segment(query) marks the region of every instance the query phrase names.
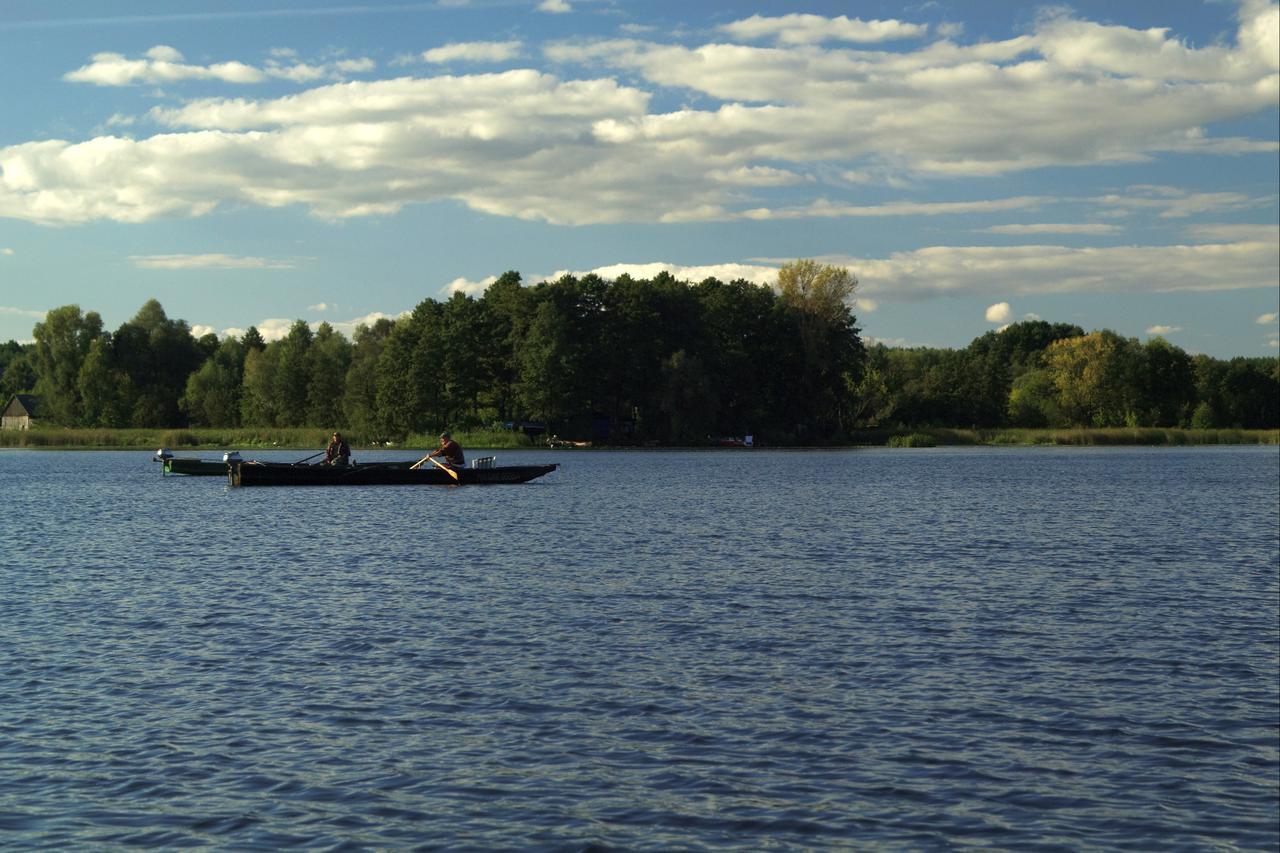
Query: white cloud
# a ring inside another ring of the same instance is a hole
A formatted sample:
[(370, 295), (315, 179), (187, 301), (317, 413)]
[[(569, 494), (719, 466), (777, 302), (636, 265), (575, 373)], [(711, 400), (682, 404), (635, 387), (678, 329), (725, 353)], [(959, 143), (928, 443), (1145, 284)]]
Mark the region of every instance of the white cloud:
[(985, 312), (985, 318), (987, 322), (994, 323), (1004, 323), (1012, 316), (1011, 305), (1007, 302), (999, 302), (988, 307)]
[(1272, 241), (1280, 240), (1280, 225), (1216, 224), (1201, 224), (1186, 227), (1187, 234), (1198, 239), (1216, 242)]
[(228, 61), (203, 66), (186, 64), (183, 55), (171, 46), (158, 45), (146, 51), (143, 59), (130, 59), (118, 53), (106, 52), (93, 55), (89, 64), (63, 75), (64, 80), (101, 86), (124, 86), (138, 84), (170, 84), (191, 80), (208, 80), (234, 84), (255, 84), (273, 78), (305, 83), (326, 79), (341, 79), (349, 74), (372, 71), (377, 65), (369, 58), (347, 59), (316, 65), (295, 61), (287, 64), (280, 59), (295, 59), (296, 53), (283, 49), (272, 50), (272, 56), (261, 69), (238, 61)]
[(184, 254), (140, 256), (130, 256), (129, 260), (136, 268), (173, 270), (188, 269), (289, 269), (295, 266), (294, 261), (244, 256), (236, 256), (218, 253), (188, 255)]
[(1010, 234), (1014, 235), (1056, 233), (1070, 234), (1103, 235), (1111, 234), (1121, 231), (1119, 227), (1107, 224), (1091, 223), (1072, 224), (1068, 223), (1037, 223), (1033, 224), (1012, 224), (993, 226), (978, 230), (982, 233)]
[(0, 306), (0, 315), (4, 315), (35, 318), (40, 319), (44, 319), (48, 311), (16, 308), (17, 307)]
[(11, 256), (15, 254), (15, 251), (11, 248), (5, 247), (0, 249), (0, 255)]
[(255, 326), (265, 342), (270, 342), (283, 339), (288, 333), (294, 321), (280, 318), (269, 318), (258, 322)]
[(1274, 313), (1261, 314), (1256, 318), (1255, 323), (1259, 325), (1274, 325), (1280, 317), (1280, 314)]
[[(1195, 49), (1164, 30), (1140, 30), (1052, 16), (1036, 19), (1027, 34), (1001, 41), (935, 41), (893, 51), (815, 44), (816, 33), (872, 34), (868, 22), (808, 16), (745, 19), (729, 27), (795, 41), (782, 48), (726, 42), (696, 46), (629, 39), (549, 45), (546, 59), (591, 67), (592, 79), (562, 79), (532, 70), (318, 85), (282, 99), (205, 98), (147, 114), (167, 131), (140, 140), (105, 135), (83, 141), (48, 139), (0, 147), (0, 216), (50, 224), (202, 216), (224, 205), (299, 206), (325, 218), (392, 214), (407, 204), (452, 200), (486, 214), (570, 224), (922, 214), (928, 204), (870, 205), (830, 194), (850, 192), (871, 175), (890, 187), (907, 177), (998, 175), (1040, 167), (1130, 163), (1171, 151), (1208, 154), (1278, 149), (1274, 140), (1223, 140), (1205, 129), (1276, 108), (1280, 83), (1271, 49), (1279, 16), (1271, 3), (1246, 2), (1235, 38)], [(231, 84), (275, 77), (309, 81), (373, 66), (370, 60), (306, 63), (277, 50), (261, 68), (239, 62), (191, 65), (173, 48), (159, 46), (136, 58), (102, 53), (66, 78), (105, 86), (202, 80)], [(1138, 189), (1096, 200), (1111, 214), (1180, 217), (1267, 205), (1271, 199), (1233, 192), (1166, 194)], [(815, 201), (776, 208), (768, 189), (812, 182)], [(652, 111), (656, 93), (674, 88), (689, 107)], [(881, 33), (910, 33), (911, 24), (881, 22)]]
[[(778, 267), (736, 263), (688, 266), (661, 262), (650, 262), (638, 264), (621, 263), (598, 267), (590, 270), (573, 272), (577, 277), (591, 273), (607, 280), (614, 280), (625, 274), (636, 279), (651, 279), (664, 271), (678, 280), (696, 283), (709, 278), (716, 278), (724, 282), (728, 282), (740, 279), (759, 285), (773, 286), (777, 283)], [(561, 270), (543, 279), (554, 280), (571, 271)]]
[(832, 41), (863, 43), (922, 37), (927, 34), (927, 26), (892, 20), (880, 20), (864, 21), (858, 18), (850, 19), (843, 15), (833, 18), (810, 14), (790, 14), (779, 17), (764, 17), (757, 15), (722, 26), (721, 29), (733, 37), (750, 41), (768, 38), (776, 39), (780, 44), (803, 45)]
[(571, 12), (573, 7), (565, 0), (542, 0), (537, 7), (538, 11), (554, 14), (561, 14)]
[(483, 42), (451, 43), (441, 47), (425, 51), (422, 55), (423, 60), (430, 63), (471, 62), (504, 62), (519, 56), (523, 44), (519, 41), (506, 41), (504, 42)]
[(307, 310), (311, 311), (322, 312), (328, 310), (330, 306), (324, 302), (317, 303), (307, 306)]
[(479, 281), (471, 281), (463, 277), (457, 278), (442, 287), (440, 292), (449, 297), (458, 292), (479, 297), (497, 280), (497, 276), (490, 276)]
[(1165, 336), (1173, 333), (1182, 331), (1182, 326), (1156, 324), (1149, 327), (1145, 330), (1146, 335), (1161, 336)]
[(1136, 210), (1155, 211), (1160, 218), (1184, 218), (1192, 215), (1234, 211), (1265, 206), (1271, 203), (1270, 199), (1263, 197), (1252, 197), (1236, 192), (1190, 193), (1175, 187), (1159, 186), (1129, 187), (1125, 194), (1111, 194), (1090, 200), (1109, 210), (1111, 215), (1130, 215)]
[(1198, 291), (1276, 287), (1280, 277), (1280, 246), (1273, 240), (1221, 244), (1124, 246), (1101, 248), (1075, 248), (1052, 245), (1002, 247), (980, 246), (936, 246), (892, 254), (889, 258), (868, 259), (839, 256), (820, 259), (849, 267), (859, 279), (861, 292), (876, 299), (917, 299), (956, 294), (1103, 292), (1153, 292)]
[(836, 204), (824, 199), (820, 199), (802, 208), (776, 209), (759, 208), (740, 212), (738, 218), (754, 220), (781, 220), (807, 218), (883, 217), (896, 216), (931, 216), (985, 213), (1034, 208), (1049, 200), (1041, 197), (1024, 196), (1012, 198), (963, 202), (893, 202), (876, 205), (860, 206)]
[(330, 323), (336, 330), (341, 332), (349, 339), (353, 337), (357, 328), (362, 325), (372, 327), (378, 320), (387, 319), (394, 321), (407, 316), (412, 312), (407, 310), (394, 315), (387, 314), (382, 312), (374, 312), (346, 321)]
[(196, 338), (200, 338), (207, 334), (216, 334), (216, 329), (211, 326), (200, 324), (193, 324), (190, 330), (192, 335)]

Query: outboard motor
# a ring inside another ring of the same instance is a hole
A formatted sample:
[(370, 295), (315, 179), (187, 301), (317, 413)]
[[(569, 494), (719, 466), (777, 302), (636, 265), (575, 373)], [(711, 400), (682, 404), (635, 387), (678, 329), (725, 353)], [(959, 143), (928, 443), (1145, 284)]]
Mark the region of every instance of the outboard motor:
[(238, 451), (230, 451), (223, 454), (223, 461), (229, 464), (236, 464), (241, 463), (242, 459)]
[(159, 448), (155, 454), (155, 461), (165, 462), (173, 458), (173, 454), (165, 448)]

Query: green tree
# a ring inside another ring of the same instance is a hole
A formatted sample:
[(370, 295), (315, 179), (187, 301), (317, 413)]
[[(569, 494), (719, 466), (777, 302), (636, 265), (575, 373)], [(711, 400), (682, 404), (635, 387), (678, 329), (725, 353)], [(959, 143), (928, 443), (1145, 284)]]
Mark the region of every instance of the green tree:
[(1135, 341), (1128, 341), (1107, 330), (1079, 337), (1056, 341), (1045, 351), (1044, 362), (1058, 390), (1058, 402), (1069, 422), (1076, 425), (1102, 427), (1123, 426), (1134, 422), (1137, 394), (1133, 383), (1134, 365), (1141, 355)]
[(158, 300), (152, 299), (146, 302), (132, 319), (119, 327), (111, 338), (115, 366), (128, 376), (135, 390), (129, 421), (134, 427), (172, 426), (179, 424), (181, 420), (178, 402), (185, 390), (187, 378), (205, 359), (204, 353), (184, 320), (170, 320)]
[(111, 345), (107, 338), (99, 337), (92, 341), (79, 373), (77, 383), (81, 401), (81, 423), (87, 426), (110, 427), (126, 422), (134, 405), (132, 383), (129, 377), (115, 366)]
[(0, 368), (0, 397), (7, 401), (11, 395), (34, 390), (38, 378), (32, 360), (34, 345), (24, 347), (11, 340), (5, 346), (3, 364)]
[(565, 421), (573, 414), (574, 406), (573, 390), (579, 382), (577, 375), (579, 366), (575, 358), (569, 320), (564, 310), (553, 299), (544, 299), (537, 305), (518, 356), (518, 394), (523, 410), (533, 417), (544, 419), (554, 424)]
[(517, 415), (515, 410), (518, 373), (516, 353), (518, 352), (530, 319), (530, 306), (527, 291), (522, 285), (520, 273), (508, 270), (487, 288), (481, 299), (485, 328), (480, 339), (482, 370), (489, 380), (489, 396), (499, 421), (513, 420)]
[(794, 387), (802, 394), (791, 403), (817, 431), (817, 437), (828, 436), (851, 427), (855, 405), (846, 395), (848, 387), (857, 385), (865, 355), (849, 303), (856, 291), (857, 281), (845, 267), (819, 265), (812, 260), (802, 259), (779, 269), (778, 286), (782, 304), (794, 316), (802, 351), (802, 367)]
[(103, 335), (102, 319), (95, 311), (82, 314), (79, 305), (69, 305), (49, 310), (44, 321), (37, 323), (33, 330), (35, 345), (34, 359), (37, 377), (36, 392), (40, 395), (42, 409), (48, 419), (55, 423), (70, 426), (79, 425), (82, 420), (79, 374), (92, 342)]
[(442, 358), (439, 367), (443, 378), (442, 399), (443, 419), (445, 423), (456, 423), (459, 416), (465, 413), (471, 425), (477, 424), (481, 393), (490, 381), (490, 377), (486, 372), (485, 346), (486, 322), (484, 304), (458, 291), (443, 306), (440, 325)]
[(243, 384), (243, 366), (245, 358), (245, 348), (235, 337), (229, 337), (221, 342), (211, 357), (189, 376), (180, 407), (193, 425), (224, 427), (239, 426), (241, 419), (241, 395)]
[(282, 426), (277, 392), (279, 355), (279, 348), (269, 346), (261, 351), (250, 347), (245, 355), (241, 400), (241, 421), (245, 426)]
[(1029, 428), (1062, 427), (1065, 423), (1058, 401), (1058, 390), (1051, 372), (1044, 369), (1033, 369), (1023, 373), (1013, 380), (1008, 401), (1008, 421), (1015, 426)]
[(296, 320), (284, 338), (268, 347), (277, 349), (277, 367), (275, 375), (279, 425), (296, 427), (308, 425), (308, 400), (310, 384), (310, 351), (313, 339), (313, 334), (308, 324), (302, 320)]
[(361, 324), (356, 328), (349, 367), (344, 382), (342, 408), (347, 426), (368, 435), (384, 435), (387, 428), (379, 414), (377, 392), (378, 362), (385, 343), (395, 325), (391, 319), (380, 318), (371, 326)]
[(350, 343), (327, 323), (320, 323), (308, 353), (307, 424), (332, 426), (341, 424), (346, 375), (351, 363), (352, 349)]

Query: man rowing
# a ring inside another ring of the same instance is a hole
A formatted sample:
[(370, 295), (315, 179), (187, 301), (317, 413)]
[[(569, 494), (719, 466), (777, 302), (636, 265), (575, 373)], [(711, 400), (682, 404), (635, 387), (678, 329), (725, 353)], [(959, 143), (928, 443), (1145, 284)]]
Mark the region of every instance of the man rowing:
[(463, 451), (460, 445), (451, 437), (450, 433), (446, 431), (439, 436), (440, 447), (428, 454), (428, 458), (442, 458), (451, 468), (460, 469), (465, 468), (465, 463)]

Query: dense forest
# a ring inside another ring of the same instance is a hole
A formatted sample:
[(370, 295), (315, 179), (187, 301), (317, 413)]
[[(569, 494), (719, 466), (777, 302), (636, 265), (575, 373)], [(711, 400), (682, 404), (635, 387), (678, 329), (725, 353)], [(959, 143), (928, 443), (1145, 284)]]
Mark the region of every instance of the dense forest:
[(1280, 359), (1194, 357), (1159, 337), (1144, 343), (1103, 330), (1087, 333), (1078, 326), (1032, 321), (985, 334), (962, 349), (865, 347), (848, 304), (857, 284), (846, 270), (803, 260), (782, 268), (776, 288), (712, 279), (688, 284), (663, 273), (650, 280), (567, 276), (526, 288), (516, 272), (505, 273), (479, 299), (459, 293), (444, 301), (425, 299), (408, 316), (358, 327), (350, 340), (324, 322), (314, 329), (299, 319), (283, 339), (267, 343), (253, 327), (240, 338), (194, 337), (186, 321), (170, 319), (154, 299), (115, 331), (105, 330), (99, 314), (70, 305), (53, 309), (33, 330), (34, 344), (0, 344), (0, 394), (39, 394), (42, 422), (67, 426), (132, 427), (206, 426), (343, 427), (367, 436), (395, 438), (442, 428), (490, 428), (496, 423), (542, 422), (558, 435), (611, 443), (703, 444), (722, 436), (751, 434), (770, 444), (841, 443), (861, 428), (1126, 426), (1273, 428), (1280, 425)]

